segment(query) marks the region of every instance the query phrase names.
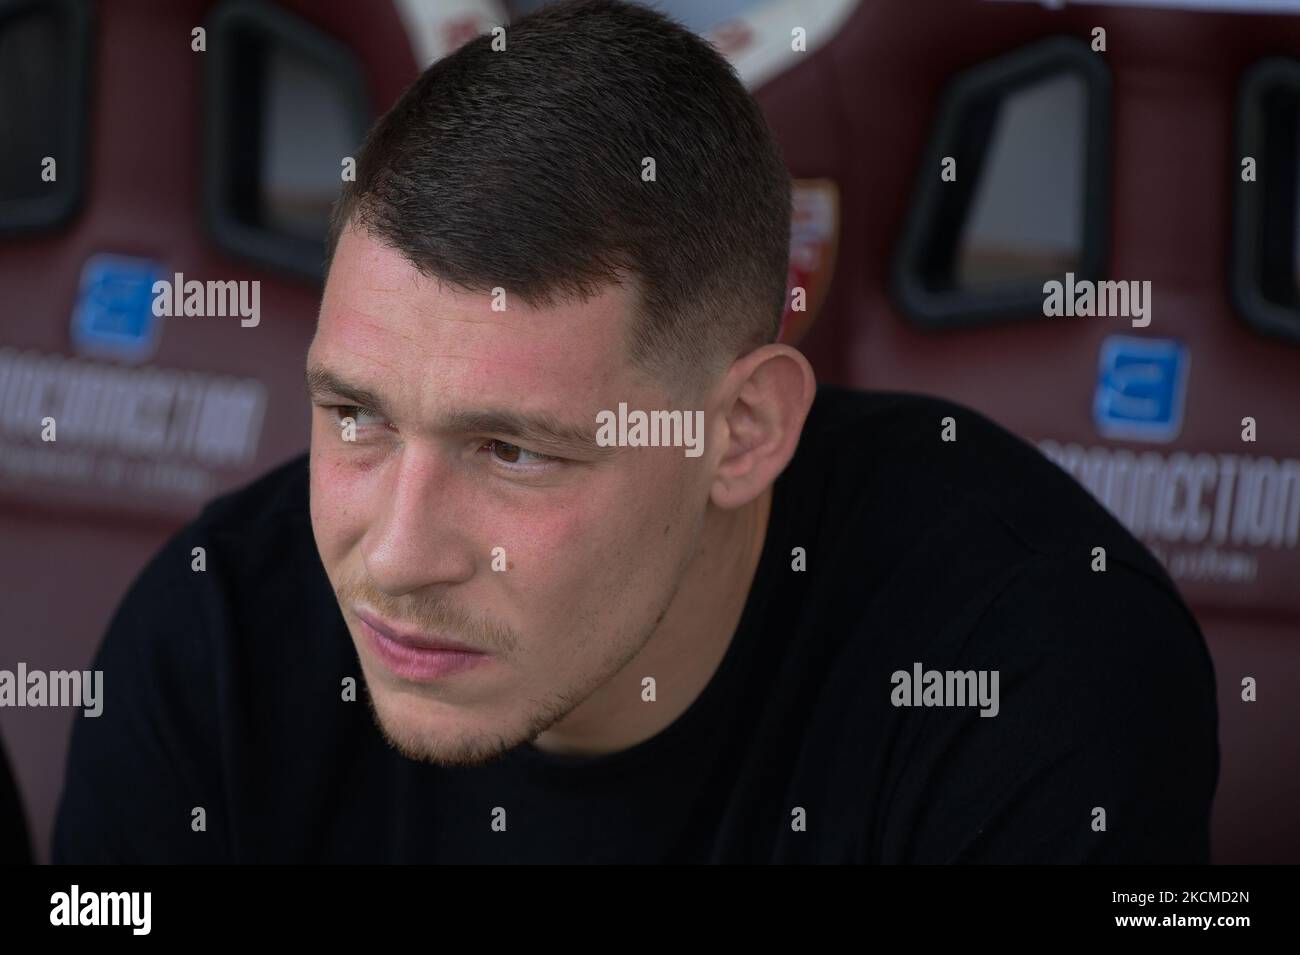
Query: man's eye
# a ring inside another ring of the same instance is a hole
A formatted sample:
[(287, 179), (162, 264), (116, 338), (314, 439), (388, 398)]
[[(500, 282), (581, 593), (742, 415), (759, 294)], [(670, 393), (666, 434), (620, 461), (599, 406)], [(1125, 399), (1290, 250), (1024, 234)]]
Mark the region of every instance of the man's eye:
[(494, 457), (501, 462), (513, 465), (520, 464), (524, 465), (533, 464), (540, 464), (560, 460), (554, 457), (536, 453), (506, 442), (497, 440), (490, 440), (484, 446), (489, 448)]
[(369, 425), (381, 425), (387, 422), (382, 416), (361, 406), (350, 406), (342, 405), (333, 408), (340, 424), (347, 418), (351, 418), (359, 428)]

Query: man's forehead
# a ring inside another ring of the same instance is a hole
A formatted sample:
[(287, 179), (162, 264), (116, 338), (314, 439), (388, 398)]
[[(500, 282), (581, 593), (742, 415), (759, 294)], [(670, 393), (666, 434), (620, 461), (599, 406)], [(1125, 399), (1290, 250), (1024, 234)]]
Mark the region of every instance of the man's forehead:
[(565, 343), (557, 330), (548, 336), (525, 338), (498, 327), (465, 329), (456, 319), (431, 317), (414, 325), (373, 315), (336, 313), (323, 318), (308, 355), (309, 366), (326, 370), (335, 378), (387, 397), (385, 401), (410, 405), (447, 405), (453, 401), (479, 404), (537, 405), (544, 395), (561, 409), (632, 390), (633, 378), (622, 357), (587, 341)]
[(535, 309), (502, 287), (489, 291), (467, 291), (422, 274), (396, 250), (349, 229), (340, 240), (323, 300), (313, 350), (334, 348), (385, 363), (447, 363), (447, 374), (526, 374), (539, 376), (539, 385), (551, 378), (617, 377), (629, 371), (626, 328), (632, 316), (634, 288), (610, 283), (585, 300), (574, 299)]

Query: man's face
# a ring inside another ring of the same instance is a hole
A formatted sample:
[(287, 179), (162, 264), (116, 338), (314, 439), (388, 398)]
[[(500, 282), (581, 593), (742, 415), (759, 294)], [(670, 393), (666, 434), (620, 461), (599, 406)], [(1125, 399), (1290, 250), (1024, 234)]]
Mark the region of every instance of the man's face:
[[(360, 232), (349, 230), (339, 240), (308, 360), (314, 402), (310, 464), (311, 516), (316, 543), (358, 653), (375, 716), (388, 739), (408, 756), (446, 764), (482, 762), (535, 737), (583, 702), (638, 653), (667, 609), (699, 539), (708, 492), (705, 457), (686, 457), (681, 448), (598, 448), (597, 413), (626, 401), (630, 409), (670, 409), (670, 395), (631, 367), (626, 344), (635, 292), (613, 285), (591, 300), (535, 310), (512, 298), (494, 312), (492, 294), (459, 292), (423, 276), (397, 252)], [(442, 639), (470, 646), (486, 655), (431, 654), (401, 646)], [(548, 423), (546, 430), (520, 431), (519, 421)], [(355, 440), (348, 440), (343, 418), (355, 420)]]

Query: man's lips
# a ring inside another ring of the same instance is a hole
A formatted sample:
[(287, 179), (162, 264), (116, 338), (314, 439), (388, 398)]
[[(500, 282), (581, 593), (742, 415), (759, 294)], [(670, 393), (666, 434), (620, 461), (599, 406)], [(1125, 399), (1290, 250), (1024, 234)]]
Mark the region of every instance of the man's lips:
[(393, 624), (365, 609), (354, 608), (355, 613), (359, 619), (379, 634), (394, 642), (416, 650), (436, 650), (466, 653), (484, 654), (484, 652), (467, 644), (435, 635), (425, 634), (409, 630)]
[(436, 635), (413, 631), (387, 621), (368, 609), (353, 608), (359, 620), (364, 641), (377, 661), (398, 678), (419, 683), (431, 683), (443, 680), (461, 672), (487, 666), (496, 659), (488, 653), (476, 650), (463, 643)]

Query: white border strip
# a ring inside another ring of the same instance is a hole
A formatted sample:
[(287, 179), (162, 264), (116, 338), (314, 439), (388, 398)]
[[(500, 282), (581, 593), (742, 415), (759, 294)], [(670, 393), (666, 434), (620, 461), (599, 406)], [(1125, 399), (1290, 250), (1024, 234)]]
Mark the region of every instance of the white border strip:
[(1300, 0), (986, 0), (986, 2), (1004, 2), (1032, 3), (1051, 9), (1062, 9), (1067, 6), (1098, 5), (1171, 9), (1179, 9), (1192, 12), (1264, 13), (1287, 14), (1300, 12)]
[[(713, 40), (716, 33), (733, 33), (738, 29), (747, 29), (754, 39), (747, 47), (729, 58), (746, 87), (753, 90), (796, 64), (832, 39), (858, 6), (861, 0), (773, 0), (726, 22), (711, 30), (706, 38)], [(792, 30), (796, 26), (806, 30), (806, 52), (792, 50)]]
[(394, 4), (404, 27), (420, 71), (454, 51), (454, 45), (448, 41), (448, 26), (473, 22), (478, 33), (488, 33), (493, 26), (506, 24), (508, 19), (503, 5), (495, 0), (394, 0)]

